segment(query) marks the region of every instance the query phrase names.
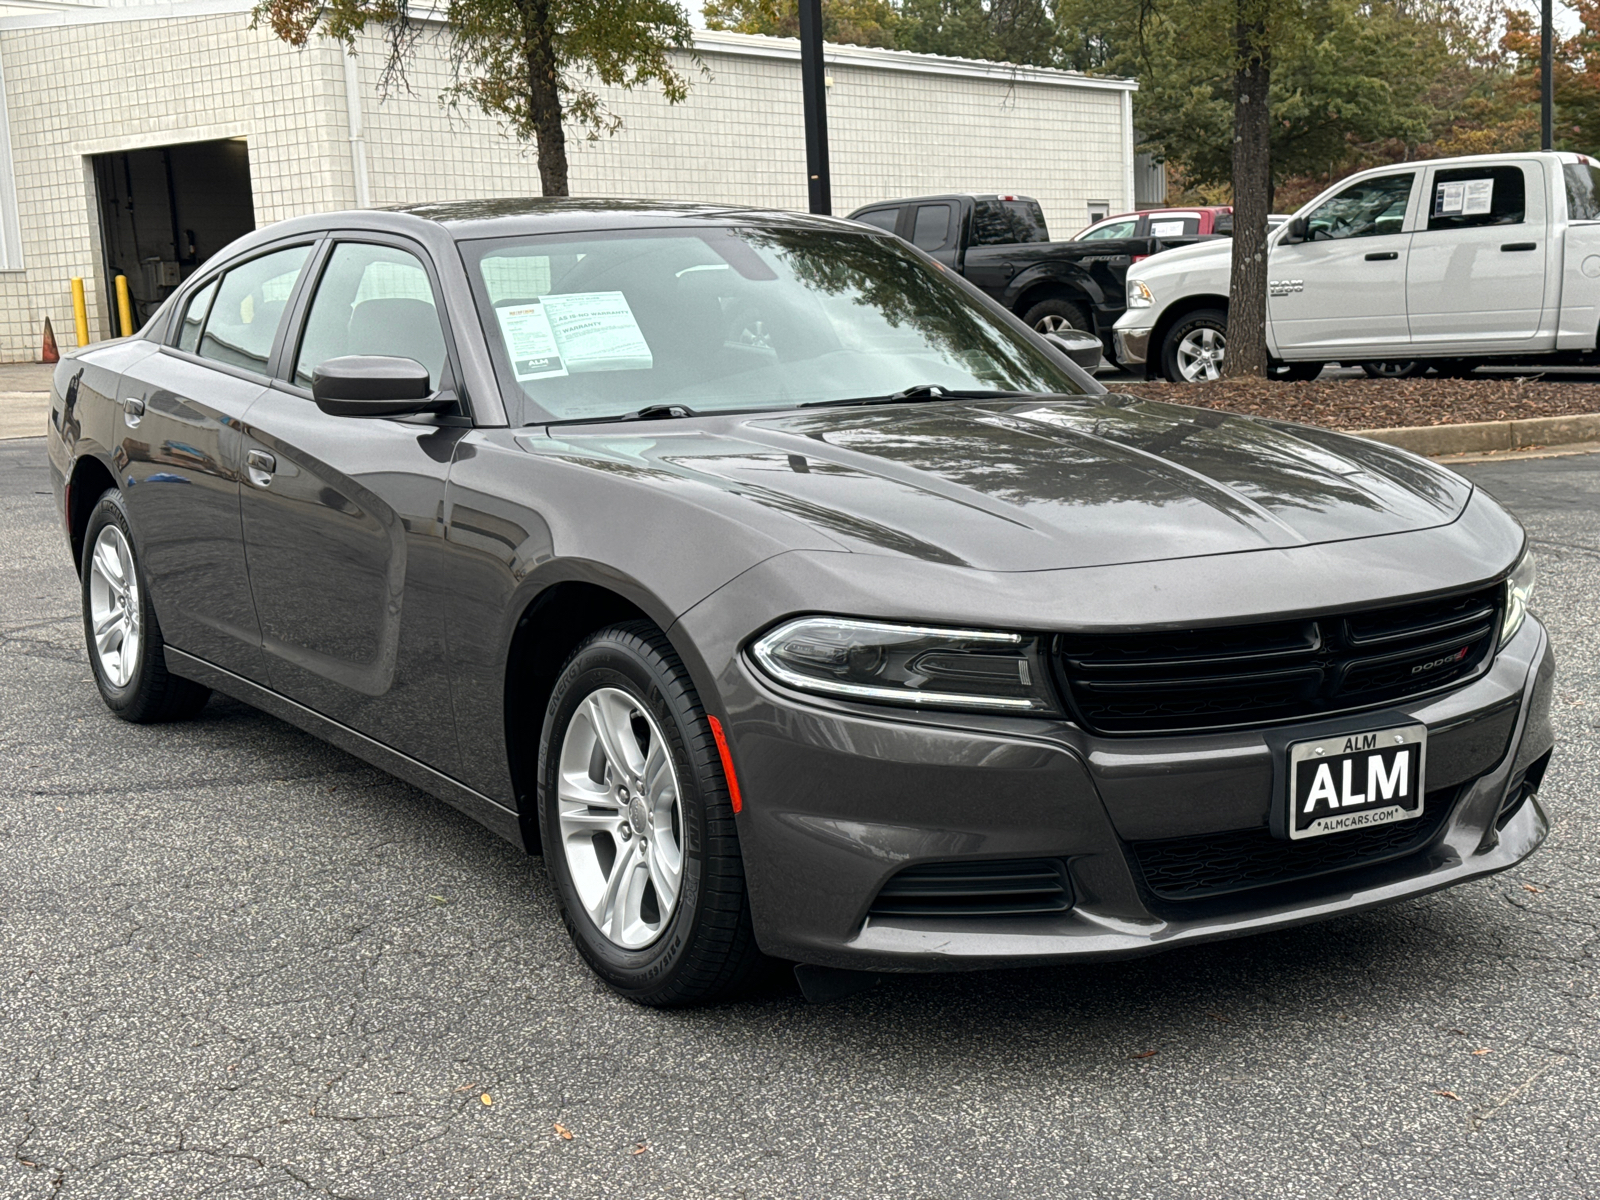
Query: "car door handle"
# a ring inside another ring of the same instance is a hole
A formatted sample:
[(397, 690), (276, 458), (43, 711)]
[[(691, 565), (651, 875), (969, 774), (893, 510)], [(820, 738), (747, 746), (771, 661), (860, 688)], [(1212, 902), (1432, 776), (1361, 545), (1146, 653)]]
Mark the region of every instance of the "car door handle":
[(130, 427), (136, 427), (145, 413), (145, 405), (142, 399), (131, 397), (124, 401), (125, 422)]
[(275, 457), (268, 452), (260, 449), (250, 449), (247, 453), (246, 459), (249, 476), (254, 485), (264, 488), (270, 486), (273, 473), (276, 469)]
[(1503, 244), (1500, 248), (1502, 252), (1512, 252), (1533, 251), (1537, 249), (1537, 242), (1515, 242)]
[(1389, 261), (1397, 259), (1398, 255), (1397, 251), (1389, 251), (1387, 252), (1376, 252), (1365, 254), (1365, 261)]

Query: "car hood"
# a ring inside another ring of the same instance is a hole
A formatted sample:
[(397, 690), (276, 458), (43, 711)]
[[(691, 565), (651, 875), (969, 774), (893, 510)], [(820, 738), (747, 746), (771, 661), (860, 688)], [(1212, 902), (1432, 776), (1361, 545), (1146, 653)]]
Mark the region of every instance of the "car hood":
[(1146, 258), (1129, 272), (1129, 279), (1147, 280), (1159, 277), (1174, 270), (1190, 270), (1198, 267), (1219, 266), (1226, 270), (1231, 269), (1232, 240), (1224, 237), (1164, 249)]
[(1460, 477), (1382, 444), (1309, 427), (1110, 395), (1035, 402), (948, 402), (703, 418), (658, 431), (631, 426), (626, 437), (558, 431), (560, 442), (583, 459), (623, 457), (648, 474), (702, 482), (808, 526), (844, 550), (906, 556), (995, 572), (1097, 566), (1242, 552), (1386, 535), (1446, 524), (1460, 516), (1473, 489)]

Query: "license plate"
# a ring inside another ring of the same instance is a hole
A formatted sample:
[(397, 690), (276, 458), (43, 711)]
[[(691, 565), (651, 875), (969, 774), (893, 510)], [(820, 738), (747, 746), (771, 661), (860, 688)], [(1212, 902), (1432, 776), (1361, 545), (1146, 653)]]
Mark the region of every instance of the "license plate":
[(1418, 818), (1422, 815), (1427, 727), (1421, 724), (1348, 734), (1289, 745), (1289, 834), (1292, 839), (1317, 837)]

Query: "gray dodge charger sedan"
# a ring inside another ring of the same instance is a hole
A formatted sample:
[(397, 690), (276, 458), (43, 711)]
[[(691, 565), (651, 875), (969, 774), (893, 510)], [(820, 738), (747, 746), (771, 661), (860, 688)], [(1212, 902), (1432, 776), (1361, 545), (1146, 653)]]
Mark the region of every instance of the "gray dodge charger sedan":
[(770, 959), (792, 960), (812, 995), (871, 972), (963, 969), (1123, 956), (1355, 912), (1507, 869), (1537, 848), (1549, 828), (1536, 794), (1552, 751), (1550, 641), (1527, 609), (1535, 571), (1521, 527), (1460, 476), (1393, 448), (1323, 430), (1108, 394), (1066, 353), (904, 242), (847, 222), (730, 208), (572, 201), (465, 204), (292, 219), (244, 237), (183, 283), (139, 334), (67, 355), (56, 373), (48, 442), (62, 520), (79, 573), (89, 656), (105, 704), (130, 722), (182, 719), (218, 690), (278, 715), (427, 790), (543, 858), (571, 938), (598, 976), (627, 997), (664, 1006), (728, 996)]

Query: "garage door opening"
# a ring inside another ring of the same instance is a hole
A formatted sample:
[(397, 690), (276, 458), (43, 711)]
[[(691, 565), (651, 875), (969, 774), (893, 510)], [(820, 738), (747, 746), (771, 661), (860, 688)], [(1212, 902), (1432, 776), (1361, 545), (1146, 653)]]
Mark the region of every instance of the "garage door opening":
[(114, 278), (120, 273), (128, 278), (135, 329), (141, 326), (169, 294), (218, 250), (255, 227), (247, 141), (243, 137), (95, 155), (91, 159), (100, 214), (105, 272), (107, 335), (116, 336)]

